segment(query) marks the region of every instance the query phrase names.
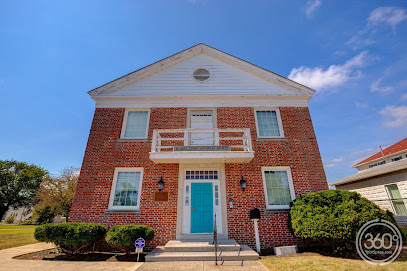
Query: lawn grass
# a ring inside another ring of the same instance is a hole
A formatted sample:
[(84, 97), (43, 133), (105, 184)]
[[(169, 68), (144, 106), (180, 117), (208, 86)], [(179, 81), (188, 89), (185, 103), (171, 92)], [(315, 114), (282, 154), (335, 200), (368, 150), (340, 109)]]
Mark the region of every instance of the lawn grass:
[(386, 271), (403, 271), (407, 270), (407, 262), (404, 258), (383, 266), (374, 266), (361, 260), (346, 259), (324, 256), (314, 253), (301, 253), (294, 256), (267, 256), (261, 258), (261, 262), (270, 270), (275, 271), (279, 270), (296, 271), (324, 271), (328, 270), (337, 271), (365, 271), (369, 270)]
[(39, 242), (34, 239), (34, 231), (37, 226), (33, 225), (22, 226), (16, 225), (0, 225), (0, 250), (13, 247), (36, 243)]

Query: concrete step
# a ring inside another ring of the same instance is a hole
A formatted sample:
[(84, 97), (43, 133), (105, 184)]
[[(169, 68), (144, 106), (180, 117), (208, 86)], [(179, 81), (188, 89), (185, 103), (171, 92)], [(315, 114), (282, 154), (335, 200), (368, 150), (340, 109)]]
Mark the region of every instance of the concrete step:
[[(145, 258), (146, 262), (172, 261), (215, 261), (215, 253), (207, 251), (168, 251), (160, 247), (155, 249), (151, 252)], [(249, 247), (245, 245), (240, 245), (240, 251), (220, 251), (217, 253), (218, 257), (218, 261), (241, 261), (258, 260), (259, 255)]]
[[(212, 241), (208, 241), (186, 240), (170, 240), (164, 247), (165, 252), (215, 252), (215, 247), (212, 243)], [(235, 240), (231, 239), (225, 240), (218, 240), (218, 251), (240, 251), (240, 246)]]

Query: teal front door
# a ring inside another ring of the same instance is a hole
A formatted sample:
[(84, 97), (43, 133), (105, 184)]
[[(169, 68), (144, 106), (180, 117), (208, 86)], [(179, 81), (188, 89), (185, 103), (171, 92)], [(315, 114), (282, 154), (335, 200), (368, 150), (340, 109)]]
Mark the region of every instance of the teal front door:
[(192, 183), (191, 186), (191, 233), (209, 233), (213, 232), (213, 200), (212, 183)]

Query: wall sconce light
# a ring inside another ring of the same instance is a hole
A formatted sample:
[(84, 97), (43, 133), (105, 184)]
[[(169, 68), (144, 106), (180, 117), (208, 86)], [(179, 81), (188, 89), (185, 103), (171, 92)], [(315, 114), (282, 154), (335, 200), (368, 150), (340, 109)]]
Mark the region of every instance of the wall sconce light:
[(233, 209), (233, 199), (231, 198), (230, 197), (228, 201), (229, 203), (229, 208), (232, 209)]
[(160, 193), (164, 188), (164, 182), (162, 178), (162, 175), (159, 182), (158, 180), (158, 186)]
[(245, 190), (246, 186), (246, 179), (245, 181), (243, 175), (240, 181), (240, 184), (243, 191)]

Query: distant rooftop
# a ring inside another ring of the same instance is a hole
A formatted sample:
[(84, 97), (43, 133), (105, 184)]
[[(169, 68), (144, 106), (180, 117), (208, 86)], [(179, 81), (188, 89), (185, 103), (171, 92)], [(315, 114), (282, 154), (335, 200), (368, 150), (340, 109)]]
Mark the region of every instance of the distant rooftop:
[(406, 138), (402, 140), (383, 150), (383, 155), (381, 151), (380, 151), (375, 154), (356, 164), (352, 167), (356, 167), (358, 166), (374, 160), (394, 154), (404, 150), (407, 150), (407, 136)]

